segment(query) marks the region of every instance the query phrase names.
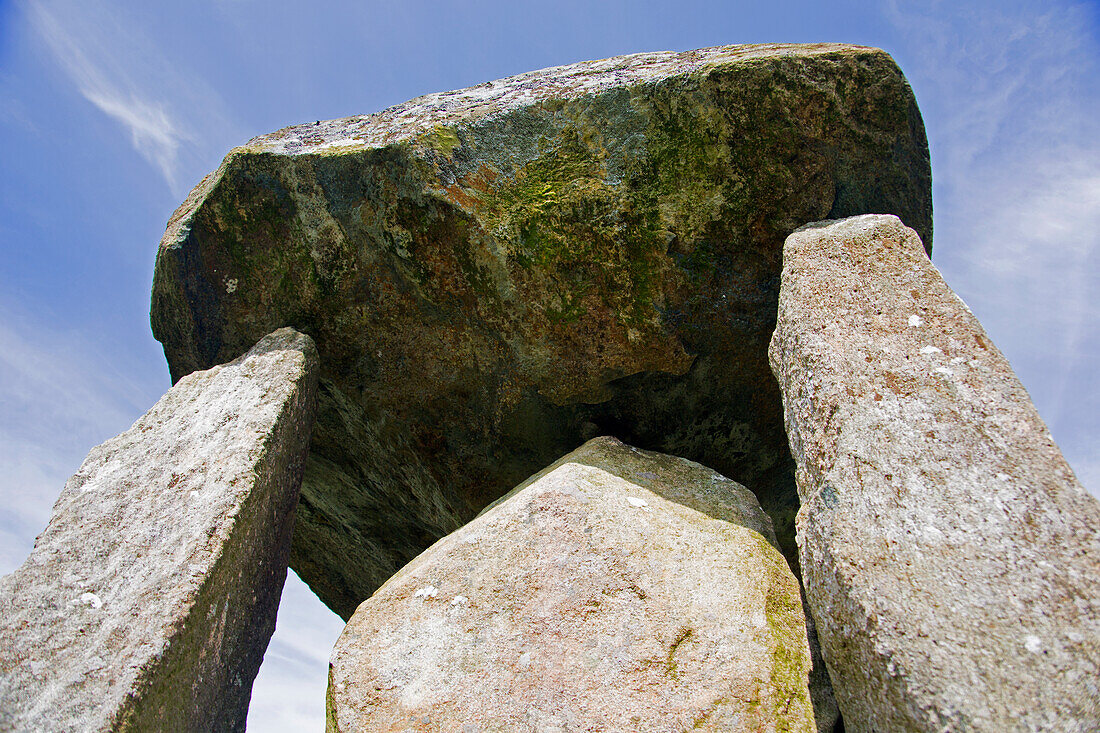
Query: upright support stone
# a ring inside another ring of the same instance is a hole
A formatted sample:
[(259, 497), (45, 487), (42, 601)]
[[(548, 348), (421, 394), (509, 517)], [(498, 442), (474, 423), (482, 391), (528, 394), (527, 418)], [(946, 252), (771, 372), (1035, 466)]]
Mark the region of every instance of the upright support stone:
[(93, 449), (61, 493), (50, 522), (25, 564), (0, 581), (0, 730), (71, 731), (244, 730), (251, 686), (272, 631), (286, 571), (295, 507), (315, 409), (318, 359), (311, 339), (289, 328), (269, 334), (237, 361), (184, 377), (129, 430)]
[(892, 216), (862, 216), (805, 226), (786, 240), (777, 327), (770, 348), (771, 365), (780, 384), (801, 505), (797, 528), (804, 582), (847, 731), (1100, 731), (1100, 504), (1080, 486), (1010, 367), (973, 316), (930, 264), (917, 235)]
[(340, 638), (331, 658), (327, 729), (332, 732), (433, 731), (781, 731), (811, 733), (815, 730), (807, 681), (810, 659), (797, 581), (775, 546), (771, 523), (750, 491), (717, 473), (684, 459), (636, 450), (612, 438), (594, 439), (526, 482), (475, 519), (416, 558), (359, 607)]

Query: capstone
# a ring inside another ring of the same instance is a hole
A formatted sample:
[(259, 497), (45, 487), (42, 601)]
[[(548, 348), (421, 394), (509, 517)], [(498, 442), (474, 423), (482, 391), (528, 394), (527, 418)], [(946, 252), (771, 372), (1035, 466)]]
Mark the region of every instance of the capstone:
[(841, 44), (727, 46), (680, 53), (640, 54), (541, 70), (448, 93), (428, 95), (373, 115), (301, 125), (260, 137), (233, 151), (175, 212), (159, 248), (153, 286), (152, 323), (175, 378), (234, 358), (272, 328), (290, 325), (314, 337), (322, 359), (318, 416), (305, 473), (290, 564), (326, 603), (345, 618), (397, 569), (525, 478), (594, 435), (613, 434), (635, 445), (700, 461), (750, 487), (773, 518), (781, 548), (796, 565), (793, 523), (797, 502), (779, 395), (765, 355), (774, 328), (783, 238), (807, 221), (870, 212), (895, 213), (931, 242), (930, 172), (926, 137), (911, 90), (892, 59), (881, 50)]

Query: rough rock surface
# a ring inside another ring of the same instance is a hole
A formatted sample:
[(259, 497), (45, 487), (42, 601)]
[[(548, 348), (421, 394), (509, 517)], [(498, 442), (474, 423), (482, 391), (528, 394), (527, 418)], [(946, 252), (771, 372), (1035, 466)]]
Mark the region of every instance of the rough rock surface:
[(923, 125), (909, 87), (889, 55), (875, 49), (836, 44), (723, 47), (690, 52), (642, 54), (555, 68), (418, 99), (374, 115), (292, 127), (238, 147), (197, 187), (171, 219), (157, 257), (151, 320), (175, 377), (234, 358), (271, 329), (288, 324), (314, 337), (322, 359), (319, 416), (304, 479), (291, 564), (328, 605), (347, 619), (361, 600), (433, 541), (458, 528), (512, 486), (596, 434), (613, 434), (642, 447), (691, 458), (733, 477), (754, 491), (775, 521), (781, 545), (794, 562), (793, 519), (797, 503), (779, 396), (765, 357), (774, 324), (783, 238), (804, 222), (865, 212), (895, 213), (931, 241), (930, 171)]
[(916, 234), (893, 217), (865, 216), (805, 226), (786, 240), (778, 322), (771, 348), (772, 365), (781, 387), (802, 506), (798, 515), (798, 538), (804, 581), (847, 731), (1100, 731), (1100, 505), (1076, 480), (1012, 370), (965, 305), (952, 293), (927, 258)]
[(37, 731), (196, 730), (243, 730), (251, 687), (271, 633), (286, 573), (295, 506), (315, 408), (318, 357), (311, 339), (286, 328), (263, 339), (240, 360), (183, 378), (129, 430), (93, 449), (61, 493), (50, 521), (25, 564), (0, 581), (0, 730)]
[(784, 558), (768, 540), (771, 524), (749, 491), (713, 471), (683, 459), (639, 451), (608, 437), (594, 439), (526, 482), (465, 527), (425, 551), (359, 607), (340, 638), (331, 658), (328, 704), (328, 731), (428, 731), (609, 730), (814, 731), (807, 682), (809, 656), (798, 585)]

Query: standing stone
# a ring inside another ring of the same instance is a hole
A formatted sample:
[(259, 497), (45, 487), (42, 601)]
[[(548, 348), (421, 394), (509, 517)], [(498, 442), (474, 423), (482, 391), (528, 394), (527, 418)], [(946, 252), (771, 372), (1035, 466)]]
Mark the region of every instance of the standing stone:
[(804, 582), (847, 731), (1096, 731), (1100, 726), (1100, 505), (1077, 481), (1005, 358), (929, 261), (916, 233), (891, 216), (863, 216), (805, 226), (786, 240), (777, 330), (771, 345), (771, 365), (780, 384), (802, 506), (797, 524)]
[(592, 440), (527, 481), (466, 526), (442, 540), (411, 562), (358, 608), (339, 640), (331, 658), (328, 703), (328, 731), (673, 731), (815, 731), (807, 681), (810, 661), (798, 584), (773, 544), (771, 523), (749, 491), (717, 473), (686, 460), (638, 450), (609, 437)]
[(590, 437), (612, 433), (635, 445), (696, 460), (738, 480), (758, 495), (792, 564), (797, 500), (779, 392), (768, 366), (767, 347), (774, 328), (783, 240), (804, 222), (870, 212), (897, 214), (931, 243), (930, 169), (924, 128), (912, 92), (893, 60), (881, 50), (844, 44), (765, 44), (626, 56), (553, 68), (423, 97), (371, 115), (299, 125), (257, 138), (232, 151), (173, 214), (157, 254), (151, 320), (175, 377), (230, 360), (276, 326), (291, 325), (315, 338), (321, 358), (318, 417), (302, 487), (291, 564), (326, 604), (346, 619), (382, 583), (437, 539), (461, 527), (490, 502)]
[(51, 519), (25, 564), (0, 581), (0, 731), (157, 731), (244, 730), (251, 686), (271, 634), (285, 577), (295, 506), (315, 408), (317, 355), (311, 338), (286, 328), (264, 338), (235, 362), (186, 376), (127, 431), (93, 449), (61, 493)]

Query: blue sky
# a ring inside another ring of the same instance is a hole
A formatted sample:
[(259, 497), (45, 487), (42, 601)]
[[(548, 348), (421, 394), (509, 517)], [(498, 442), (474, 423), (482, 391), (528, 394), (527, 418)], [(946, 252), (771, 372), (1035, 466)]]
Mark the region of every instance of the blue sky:
[[(51, 0), (17, 3), (0, 1), (0, 333), (0, 573), (16, 568), (45, 524), (55, 497), (90, 447), (127, 427), (169, 387), (167, 367), (148, 326), (148, 297), (156, 245), (173, 208), (234, 144), (293, 123), (372, 112), (424, 93), (457, 88), (537, 68), (638, 51), (680, 50), (728, 43), (842, 41), (882, 47), (893, 54), (913, 86), (928, 129), (933, 162), (935, 217), (934, 261), (1010, 359), (1081, 480), (1100, 493), (1100, 276), (1100, 14), (1097, 2), (934, 1), (610, 2), (364, 2), (264, 3), (252, 0), (196, 0), (186, 3)], [(255, 688), (249, 727), (264, 731), (322, 729), (326, 660), (341, 624), (291, 574), (273, 642)]]

